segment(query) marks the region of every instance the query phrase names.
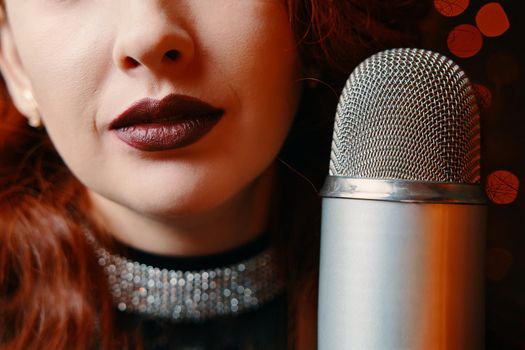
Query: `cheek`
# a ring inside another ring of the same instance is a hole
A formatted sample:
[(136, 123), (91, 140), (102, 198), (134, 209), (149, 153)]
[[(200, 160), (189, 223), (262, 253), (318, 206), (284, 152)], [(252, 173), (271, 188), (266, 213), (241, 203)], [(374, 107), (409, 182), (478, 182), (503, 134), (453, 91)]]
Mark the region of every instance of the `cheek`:
[[(97, 34), (100, 30), (84, 22), (81, 18), (77, 21), (55, 16), (48, 18), (42, 18), (36, 14), (30, 14), (26, 16), (22, 16), (21, 23), (14, 23), (13, 25), (16, 42), (18, 43), (18, 49), (22, 63), (35, 88), (41, 88), (42, 83), (45, 87), (60, 87), (65, 91), (73, 87), (79, 88), (83, 86), (89, 74), (86, 69), (102, 59), (99, 54), (102, 36), (97, 39)], [(33, 23), (26, 22), (36, 16)], [(43, 88), (41, 92), (46, 92)]]
[[(39, 98), (38, 105), (47, 132), (58, 152), (72, 170), (78, 170), (82, 173), (90, 172), (89, 166), (85, 169), (86, 164), (97, 160), (103, 156), (100, 140), (100, 135), (94, 127), (94, 123), (96, 112), (96, 96), (92, 93), (88, 82), (82, 83), (71, 83), (77, 79), (74, 75), (77, 71), (66, 66), (60, 74), (49, 74), (34, 82), (35, 95)], [(85, 162), (88, 158), (90, 162)]]
[(38, 14), (34, 8), (38, 6), (28, 6), (31, 13), (15, 15), (18, 21), (12, 25), (21, 62), (29, 79), (40, 110), (47, 125), (47, 120), (67, 113), (68, 117), (79, 114), (86, 110), (90, 105), (85, 103), (94, 97), (109, 67), (108, 44), (104, 39), (110, 37), (111, 33), (97, 26), (98, 21), (87, 21), (83, 15), (75, 17), (50, 13)]
[(253, 99), (259, 100), (263, 97), (273, 97), (278, 94), (290, 94), (297, 86), (296, 81), (299, 75), (297, 49), (286, 9), (282, 0), (249, 1), (235, 1), (224, 1), (224, 6), (215, 6), (212, 14), (196, 19), (196, 27), (201, 28), (197, 39), (204, 50), (203, 54), (208, 57), (212, 65), (208, 69), (222, 75), (225, 82), (235, 92), (244, 96), (239, 96), (240, 103)]
[(216, 48), (214, 58), (217, 68), (225, 76), (225, 80), (236, 95), (241, 113), (246, 119), (253, 131), (246, 130), (248, 135), (255, 133), (263, 134), (255, 140), (260, 143), (265, 141), (270, 137), (283, 139), (293, 118), (298, 103), (301, 87), (299, 80), (300, 66), (293, 34), (288, 23), (286, 13), (280, 9), (280, 11), (272, 11), (268, 18), (259, 18), (256, 14), (253, 18), (245, 17), (246, 23), (239, 19), (229, 26), (217, 28), (214, 34), (212, 42), (226, 43)]
[(246, 68), (249, 73), (239, 76), (237, 80), (232, 80), (232, 84), (237, 84), (236, 89), (239, 93), (242, 113), (251, 117), (246, 126), (246, 135), (250, 135), (256, 147), (262, 150), (267, 149), (274, 153), (279, 150), (287, 134), (293, 119), (298, 104), (301, 87), (298, 78), (298, 65), (296, 57), (291, 47), (291, 41), (284, 41), (281, 46), (262, 45), (251, 51), (249, 56), (242, 60), (248, 64)]
[(25, 28), (19, 22), (18, 29), (19, 55), (24, 68), (30, 80), (39, 109), (48, 133), (59, 153), (72, 169), (81, 168), (80, 159), (95, 159), (101, 155), (93, 122), (97, 112), (96, 104), (97, 98), (97, 92), (102, 84), (106, 71), (106, 55), (102, 54), (104, 50), (104, 42), (95, 40), (94, 30), (90, 33), (85, 29), (69, 30), (66, 23), (64, 28), (59, 31), (55, 23), (47, 23), (43, 20), (34, 26), (38, 31)]

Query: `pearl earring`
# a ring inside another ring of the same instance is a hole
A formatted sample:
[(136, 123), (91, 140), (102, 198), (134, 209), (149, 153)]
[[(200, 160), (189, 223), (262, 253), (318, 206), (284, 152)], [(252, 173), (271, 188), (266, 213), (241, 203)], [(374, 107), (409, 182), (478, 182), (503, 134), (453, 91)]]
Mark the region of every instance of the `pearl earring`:
[(27, 116), (28, 122), (29, 125), (34, 128), (41, 128), (43, 125), (42, 120), (39, 113), (37, 104), (31, 91), (29, 90), (24, 90), (23, 95), (26, 100), (30, 103), (32, 109), (31, 113), (32, 112), (30, 116)]

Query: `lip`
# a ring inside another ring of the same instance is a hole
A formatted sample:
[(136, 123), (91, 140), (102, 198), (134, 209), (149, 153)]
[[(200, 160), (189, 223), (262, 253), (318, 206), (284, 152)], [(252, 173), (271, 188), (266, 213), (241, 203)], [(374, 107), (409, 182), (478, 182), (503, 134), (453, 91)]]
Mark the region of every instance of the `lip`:
[(184, 95), (170, 94), (160, 100), (145, 98), (134, 103), (110, 123), (109, 128), (122, 141), (128, 145), (141, 151), (152, 152), (176, 149), (187, 146), (196, 142), (208, 133), (216, 124), (224, 114), (224, 110), (213, 106), (196, 98)]

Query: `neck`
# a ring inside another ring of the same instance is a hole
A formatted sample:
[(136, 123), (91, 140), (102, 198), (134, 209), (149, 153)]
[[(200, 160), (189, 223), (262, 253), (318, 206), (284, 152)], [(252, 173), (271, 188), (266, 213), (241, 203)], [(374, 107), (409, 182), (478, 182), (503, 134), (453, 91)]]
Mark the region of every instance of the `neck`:
[(233, 249), (255, 239), (266, 227), (272, 191), (275, 185), (275, 166), (271, 166), (262, 175), (231, 198), (219, 206), (202, 212), (180, 216), (160, 217), (144, 215), (107, 199), (93, 192), (89, 193), (93, 206), (93, 212), (95, 220), (118, 240), (132, 247), (148, 252), (165, 255), (184, 256), (209, 255), (218, 253)]

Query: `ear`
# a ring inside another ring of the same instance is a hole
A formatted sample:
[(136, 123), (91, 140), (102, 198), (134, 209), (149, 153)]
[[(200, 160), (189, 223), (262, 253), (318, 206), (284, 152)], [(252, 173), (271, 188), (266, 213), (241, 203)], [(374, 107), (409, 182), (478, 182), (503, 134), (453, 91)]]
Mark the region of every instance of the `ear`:
[(36, 120), (40, 120), (40, 114), (37, 107), (37, 104), (33, 96), (33, 92), (30, 81), (20, 60), (11, 29), (8, 22), (4, 7), (0, 5), (0, 71), (5, 82), (9, 93), (15, 106), (19, 111), (23, 115), (32, 123)]

